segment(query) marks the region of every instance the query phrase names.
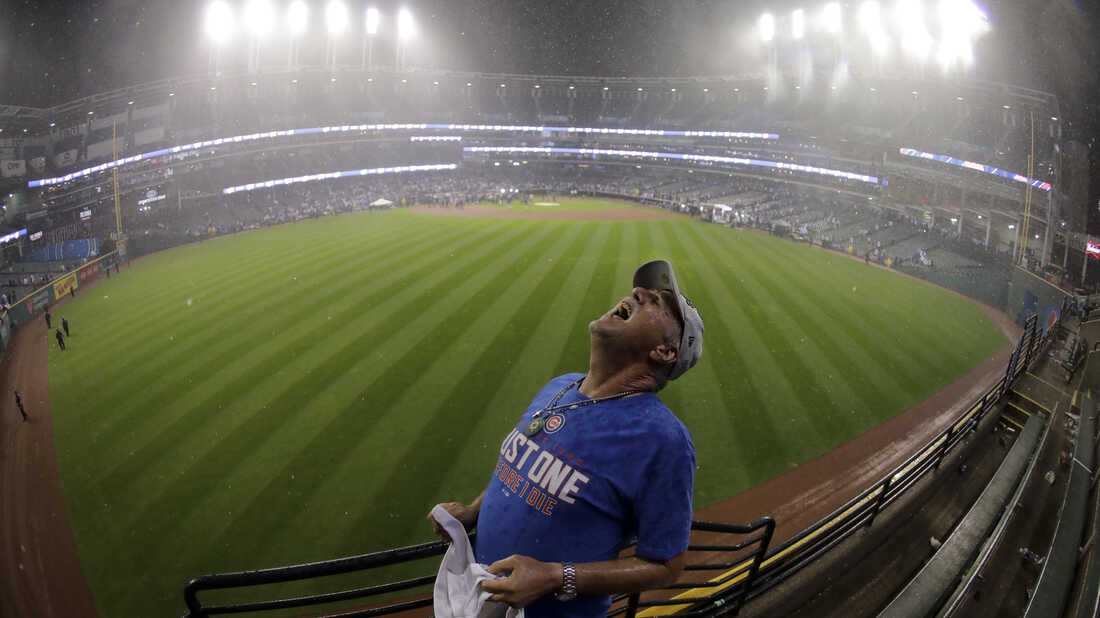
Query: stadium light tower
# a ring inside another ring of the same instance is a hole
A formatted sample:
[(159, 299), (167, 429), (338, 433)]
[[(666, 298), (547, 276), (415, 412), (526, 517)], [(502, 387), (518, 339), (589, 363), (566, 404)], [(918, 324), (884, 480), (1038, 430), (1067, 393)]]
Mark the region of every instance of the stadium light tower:
[(371, 7), (366, 10), (365, 25), (365, 35), (363, 38), (362, 68), (373, 67), (373, 41), (379, 30), (380, 18), (380, 14), (377, 8)]
[(346, 5), (340, 0), (330, 0), (327, 4), (325, 10), (325, 15), (326, 29), (328, 34), (327, 43), (328, 52), (326, 55), (329, 65), (334, 68), (336, 63), (336, 40), (343, 35), (347, 28), (348, 22), (348, 14)]
[(919, 0), (899, 0), (895, 10), (895, 15), (901, 35), (902, 48), (922, 65), (932, 47), (933, 41), (925, 25), (924, 8)]
[(406, 8), (402, 8), (399, 12), (397, 18), (397, 34), (398, 32), (395, 62), (395, 68), (399, 70), (403, 67), (405, 60), (406, 44), (408, 40), (412, 38), (415, 33), (415, 24), (411, 12)]
[(228, 4), (222, 0), (215, 0), (207, 6), (204, 18), (204, 25), (207, 36), (212, 43), (209, 60), (209, 70), (215, 74), (218, 74), (218, 62), (221, 48), (229, 42), (234, 30), (234, 13)]
[(758, 19), (758, 31), (762, 42), (769, 43), (774, 39), (775, 33), (775, 18), (769, 13), (765, 13)]
[(805, 31), (805, 12), (801, 9), (796, 9), (791, 14), (791, 34), (794, 39), (798, 40), (804, 37)]
[(825, 5), (822, 14), (822, 27), (828, 33), (834, 35), (840, 34), (842, 29), (842, 14), (840, 4), (836, 2), (831, 2)]
[(244, 9), (243, 20), (246, 31), (249, 35), (248, 67), (250, 72), (258, 72), (260, 63), (260, 43), (273, 29), (275, 17), (273, 8), (269, 0), (250, 0)]
[(288, 68), (292, 67), (296, 63), (299, 39), (304, 35), (308, 27), (309, 10), (307, 5), (301, 0), (294, 0), (290, 5), (287, 14), (287, 22), (288, 32), (290, 36), (290, 43), (288, 49)]
[(868, 40), (876, 59), (880, 59), (885, 56), (888, 51), (888, 39), (882, 22), (879, 4), (874, 0), (865, 0), (858, 8), (858, 20), (860, 28)]
[(984, 12), (969, 0), (939, 0), (940, 38), (937, 53), (937, 60), (944, 72), (949, 71), (958, 64), (965, 70), (973, 63), (973, 41), (989, 30), (988, 19)]

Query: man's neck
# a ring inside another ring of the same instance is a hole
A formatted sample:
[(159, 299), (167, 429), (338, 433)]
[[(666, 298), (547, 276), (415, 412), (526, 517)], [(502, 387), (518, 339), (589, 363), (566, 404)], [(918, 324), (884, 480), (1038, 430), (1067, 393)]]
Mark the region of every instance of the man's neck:
[(591, 359), (588, 372), (578, 389), (582, 394), (591, 399), (610, 396), (629, 391), (656, 391), (656, 380), (651, 376), (648, 366), (636, 364), (618, 367), (610, 367), (605, 363), (599, 362), (594, 354)]

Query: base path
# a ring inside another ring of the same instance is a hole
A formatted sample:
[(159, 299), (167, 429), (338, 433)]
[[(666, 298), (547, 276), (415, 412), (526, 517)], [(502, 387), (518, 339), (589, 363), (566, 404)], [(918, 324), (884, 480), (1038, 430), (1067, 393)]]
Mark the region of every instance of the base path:
[[(47, 353), (47, 331), (44, 318), (40, 317), (16, 329), (0, 366), (0, 616), (78, 618), (97, 616), (94, 604), (78, 558), (63, 496), (53, 435), (48, 384)], [(13, 390), (20, 390), (29, 419), (24, 423), (15, 403)]]

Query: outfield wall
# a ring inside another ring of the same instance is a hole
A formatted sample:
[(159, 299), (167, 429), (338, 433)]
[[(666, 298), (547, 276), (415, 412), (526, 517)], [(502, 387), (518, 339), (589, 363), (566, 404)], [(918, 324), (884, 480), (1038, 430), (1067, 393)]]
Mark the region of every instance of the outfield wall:
[(66, 294), (73, 294), (82, 285), (88, 284), (102, 277), (106, 269), (114, 266), (117, 262), (118, 251), (113, 251), (74, 270), (64, 273), (11, 305), (8, 310), (0, 314), (0, 351), (6, 349), (15, 328), (30, 321)]

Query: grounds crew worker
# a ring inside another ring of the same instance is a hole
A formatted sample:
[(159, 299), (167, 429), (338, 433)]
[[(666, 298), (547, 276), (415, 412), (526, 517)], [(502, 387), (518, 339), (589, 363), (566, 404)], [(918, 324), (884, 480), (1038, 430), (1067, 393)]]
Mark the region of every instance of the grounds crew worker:
[[(588, 374), (567, 374), (554, 379), (541, 390), (501, 446), (498, 462), (486, 490), (469, 505), (452, 502), (441, 505), (469, 529), (477, 525), (475, 559), (503, 578), (481, 582), (482, 590), (492, 593), (491, 600), (525, 608), (525, 618), (552, 616), (605, 617), (612, 594), (636, 592), (673, 583), (683, 569), (690, 534), (695, 453), (690, 432), (657, 397), (655, 393), (696, 364), (702, 353), (703, 321), (693, 304), (681, 294), (670, 263), (659, 259), (643, 265), (635, 272), (633, 292), (590, 325), (590, 358)], [(636, 536), (635, 556), (619, 558), (619, 553)], [(443, 532), (429, 514), (437, 534)]]

